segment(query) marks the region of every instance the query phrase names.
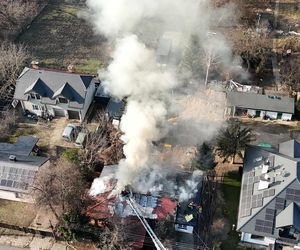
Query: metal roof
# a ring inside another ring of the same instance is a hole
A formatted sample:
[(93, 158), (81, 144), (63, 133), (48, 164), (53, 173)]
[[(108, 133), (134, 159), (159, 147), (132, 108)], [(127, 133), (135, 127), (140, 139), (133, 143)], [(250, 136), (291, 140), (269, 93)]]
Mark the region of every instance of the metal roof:
[(42, 69), (34, 69), (25, 67), (18, 79), (16, 83), (16, 87), (14, 97), (14, 99), (21, 100), (28, 100), (28, 93), (33, 92), (42, 95), (41, 103), (51, 104), (55, 104), (56, 102), (55, 98), (60, 95), (64, 96), (67, 99), (72, 102), (72, 107), (77, 108), (83, 108), (86, 92), (86, 91), (90, 84), (94, 80), (92, 76), (83, 75), (65, 72), (54, 71)]
[[(237, 230), (243, 232), (269, 237), (279, 238), (279, 229), (276, 225), (278, 215), (292, 203), (300, 205), (300, 185), (299, 181), (300, 163), (300, 158), (294, 158), (290, 152), (298, 152), (299, 148), (299, 144), (290, 141), (279, 145), (284, 145), (285, 150), (277, 151), (271, 149), (250, 145), (246, 148), (244, 160), (243, 174), (241, 186)], [(288, 214), (289, 218), (284, 219), (287, 221), (293, 220), (292, 214)], [(268, 186), (259, 185), (261, 181), (268, 182)]]
[(0, 153), (4, 153), (16, 155), (15, 154), (19, 155), (28, 156), (29, 156), (37, 142), (38, 142), (38, 138), (31, 136), (20, 136), (15, 144), (5, 143), (0, 143)]
[(289, 97), (283, 96), (274, 96), (258, 94), (254, 93), (244, 92), (229, 91), (227, 94), (227, 106), (233, 106), (241, 108), (258, 110), (280, 112), (294, 114), (294, 99)]

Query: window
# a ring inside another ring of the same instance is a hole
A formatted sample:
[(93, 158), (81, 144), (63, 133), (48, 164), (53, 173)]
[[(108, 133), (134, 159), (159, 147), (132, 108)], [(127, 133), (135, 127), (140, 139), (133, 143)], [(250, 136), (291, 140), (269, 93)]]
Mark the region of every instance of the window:
[(41, 98), (42, 97), (38, 94), (32, 93), (30, 93), (30, 98), (32, 99), (36, 99), (40, 100)]
[(60, 97), (58, 98), (59, 102), (60, 103), (68, 103), (68, 100), (65, 98)]
[(251, 238), (251, 239), (262, 240), (264, 240), (264, 236), (254, 235), (252, 233)]
[(32, 106), (33, 110), (39, 110), (39, 106), (34, 104)]

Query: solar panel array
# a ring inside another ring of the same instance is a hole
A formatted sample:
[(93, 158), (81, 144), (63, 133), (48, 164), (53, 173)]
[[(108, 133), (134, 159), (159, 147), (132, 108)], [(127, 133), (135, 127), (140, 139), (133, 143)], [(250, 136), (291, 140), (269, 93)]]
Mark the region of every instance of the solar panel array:
[(265, 233), (272, 234), (273, 232), (274, 226), (275, 214), (276, 210), (274, 209), (266, 209), (265, 220), (257, 219), (255, 225), (255, 230), (259, 232), (263, 232)]
[(269, 197), (275, 195), (275, 189), (270, 189), (263, 191), (263, 198)]
[(252, 198), (253, 189), (254, 179), (254, 172), (250, 171), (252, 172), (245, 173), (244, 176), (244, 181), (242, 187), (242, 195), (240, 213), (240, 217), (243, 217), (251, 215), (251, 210), (252, 202), (251, 204)]
[(253, 195), (252, 198), (251, 208), (255, 208), (260, 207), (263, 205), (263, 201), (262, 198), (263, 198), (262, 194), (257, 194), (259, 195)]
[(279, 210), (283, 210), (285, 207), (285, 199), (281, 198), (277, 197), (279, 198), (276, 198), (275, 203), (275, 209)]
[(295, 202), (300, 202), (300, 190), (295, 189), (287, 188), (286, 193), (286, 200), (289, 200)]
[(250, 216), (253, 208), (257, 208), (263, 206), (263, 199), (267, 197), (269, 197), (275, 195), (275, 189), (270, 189), (263, 191), (264, 192), (259, 194), (253, 195), (253, 193), (254, 183), (259, 182), (260, 178), (260, 176), (254, 176), (255, 173), (252, 170), (251, 172), (245, 173), (241, 193), (242, 196), (241, 201), (240, 213), (240, 217), (243, 217)]
[(0, 186), (24, 190), (27, 190), (29, 185), (32, 184), (35, 176), (36, 171), (23, 168), (10, 167), (6, 166), (0, 166)]

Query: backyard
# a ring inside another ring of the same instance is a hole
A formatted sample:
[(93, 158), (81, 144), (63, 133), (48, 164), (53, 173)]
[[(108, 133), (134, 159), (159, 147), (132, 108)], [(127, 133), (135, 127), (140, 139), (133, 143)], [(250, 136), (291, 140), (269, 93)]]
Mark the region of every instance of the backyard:
[[(233, 172), (229, 172), (225, 175), (223, 183), (221, 184), (221, 188), (223, 193), (225, 204), (225, 205), (223, 209), (223, 214), (225, 218), (229, 221), (230, 225), (230, 228), (233, 224), (237, 225), (237, 219), (239, 200), (241, 182), (241, 178), (238, 172), (236, 171), (231, 171)], [(234, 230), (230, 230), (227, 236), (227, 239), (222, 243), (221, 248), (221, 249), (225, 250), (229, 250), (236, 249), (238, 248), (239, 238), (239, 237), (238, 233)]]
[(20, 202), (11, 201), (0, 199), (0, 222), (19, 226), (24, 227), (28, 227), (36, 216), (35, 208), (33, 204)]
[(29, 28), (22, 34), (18, 37), (18, 42), (25, 44), (32, 55), (32, 59), (39, 62), (40, 66), (49, 68), (66, 69), (70, 65), (74, 66), (76, 72), (85, 73), (96, 74), (98, 69), (108, 61), (107, 48), (108, 44), (104, 37), (94, 34), (92, 26), (82, 18), (80, 17), (85, 8), (84, 4), (77, 1), (72, 1), (50, 0), (49, 3), (37, 18), (33, 22)]

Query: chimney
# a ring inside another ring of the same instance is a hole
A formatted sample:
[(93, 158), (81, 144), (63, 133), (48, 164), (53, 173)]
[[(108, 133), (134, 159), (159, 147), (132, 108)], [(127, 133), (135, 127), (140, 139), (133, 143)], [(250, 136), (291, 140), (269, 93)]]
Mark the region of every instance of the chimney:
[(32, 68), (35, 69), (39, 69), (39, 62), (37, 61), (32, 61), (31, 64)]
[(67, 68), (68, 72), (73, 73), (74, 71), (74, 65), (70, 64), (70, 66), (69, 64)]
[(16, 161), (17, 160), (15, 155), (10, 155), (9, 158), (10, 161)]

